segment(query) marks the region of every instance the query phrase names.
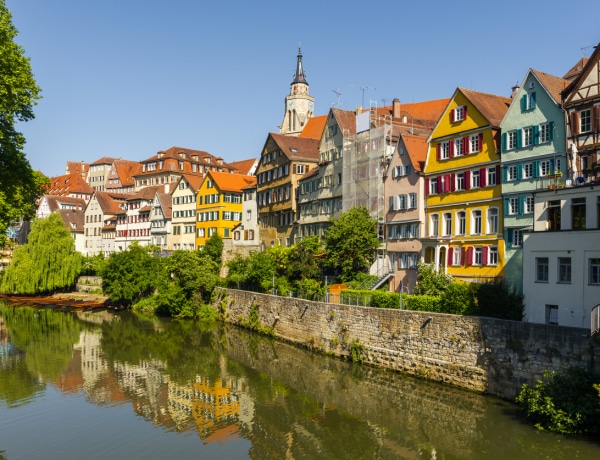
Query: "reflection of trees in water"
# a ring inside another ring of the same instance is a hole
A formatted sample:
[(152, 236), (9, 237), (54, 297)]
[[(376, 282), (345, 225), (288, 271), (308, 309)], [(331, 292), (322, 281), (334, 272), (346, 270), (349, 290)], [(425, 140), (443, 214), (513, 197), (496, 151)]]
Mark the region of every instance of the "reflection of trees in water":
[(78, 341), (81, 328), (80, 324), (72, 315), (47, 309), (38, 309), (0, 304), (0, 311), (12, 345), (18, 351), (18, 355), (8, 360), (7, 365), (0, 368), (0, 397), (8, 401), (22, 401), (43, 389), (42, 381), (55, 381), (68, 366), (72, 358), (74, 344)]

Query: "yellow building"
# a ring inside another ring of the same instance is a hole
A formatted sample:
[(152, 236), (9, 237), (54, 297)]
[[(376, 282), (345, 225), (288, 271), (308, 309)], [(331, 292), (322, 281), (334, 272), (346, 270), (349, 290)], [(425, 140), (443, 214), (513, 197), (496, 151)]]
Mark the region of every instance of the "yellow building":
[(211, 236), (217, 232), (222, 239), (228, 239), (232, 237), (232, 229), (242, 221), (242, 205), (243, 189), (256, 183), (256, 177), (213, 171), (209, 171), (204, 178), (197, 194), (196, 248), (202, 248)]
[(433, 264), (456, 279), (466, 282), (484, 282), (498, 279), (504, 275), (504, 253), (500, 166), (500, 124), (511, 102), (509, 98), (458, 88), (449, 103), (429, 138), (429, 152), (424, 170), (426, 201), (426, 234), (422, 240), (424, 262)]

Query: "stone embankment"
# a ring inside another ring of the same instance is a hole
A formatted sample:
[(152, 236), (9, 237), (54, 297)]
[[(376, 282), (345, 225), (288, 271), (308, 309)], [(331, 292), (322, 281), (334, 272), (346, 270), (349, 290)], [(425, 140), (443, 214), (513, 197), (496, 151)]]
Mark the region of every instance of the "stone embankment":
[(544, 371), (561, 371), (572, 366), (600, 369), (600, 346), (593, 341), (589, 330), (485, 318), (323, 303), (236, 290), (218, 289), (213, 306), (220, 312), (226, 322), (247, 326), (255, 317), (262, 328), (271, 328), (276, 337), (326, 353), (344, 357), (359, 353), (365, 363), (483, 393), (496, 395), (513, 400), (525, 382), (531, 384), (543, 377)]

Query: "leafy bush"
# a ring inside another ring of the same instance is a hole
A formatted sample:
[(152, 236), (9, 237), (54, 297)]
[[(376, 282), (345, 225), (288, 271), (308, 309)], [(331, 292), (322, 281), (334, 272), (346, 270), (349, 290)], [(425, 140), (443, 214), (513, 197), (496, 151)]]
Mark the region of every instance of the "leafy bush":
[(563, 373), (546, 372), (543, 380), (539, 380), (533, 388), (524, 384), (516, 401), (524, 410), (527, 417), (539, 429), (568, 434), (600, 433), (600, 374), (577, 367), (571, 367)]
[(442, 294), (439, 301), (440, 305), (440, 312), (451, 314), (458, 314), (460, 315), (465, 314), (469, 311), (472, 310), (473, 298), (470, 286), (467, 284), (452, 282), (446, 288)]
[(441, 303), (440, 301), (440, 297), (436, 296), (418, 295), (420, 296), (415, 295), (411, 296), (407, 296), (403, 298), (403, 302), (404, 306), (407, 310), (422, 311), (433, 312), (440, 312)]
[(506, 283), (486, 283), (482, 284), (472, 285), (473, 289), (474, 301), (472, 309), (468, 314), (511, 320), (521, 321), (523, 317), (524, 306), (523, 301), (523, 296), (515, 294)]
[(372, 291), (371, 298), (371, 306), (381, 308), (393, 308), (397, 309), (400, 308), (400, 301), (399, 294), (394, 292)]

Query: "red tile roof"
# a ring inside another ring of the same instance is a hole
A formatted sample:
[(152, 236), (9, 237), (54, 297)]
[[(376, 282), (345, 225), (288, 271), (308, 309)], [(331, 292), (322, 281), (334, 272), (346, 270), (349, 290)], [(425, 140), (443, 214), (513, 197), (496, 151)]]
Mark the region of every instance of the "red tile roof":
[(117, 159), (110, 157), (103, 157), (99, 159), (90, 164), (93, 165), (106, 165), (104, 164), (112, 165), (115, 160), (117, 160)]
[(270, 136), (282, 151), (285, 156), (290, 160), (303, 161), (310, 161), (319, 162), (320, 154), (318, 147), (319, 141), (316, 139), (303, 138), (275, 133), (269, 133)]
[(580, 74), (587, 63), (589, 59), (590, 58), (584, 57), (578, 61), (563, 77), (565, 79), (571, 81), (575, 78)]
[(327, 115), (311, 117), (302, 131), (297, 137), (303, 138), (314, 139), (320, 139), (323, 133), (327, 120)]
[(238, 170), (239, 174), (246, 175), (250, 172), (253, 167), (257, 162), (257, 159), (253, 158), (251, 159), (243, 160), (229, 163), (229, 167), (230, 166), (234, 169)]
[(425, 136), (417, 136), (404, 133), (401, 136), (412, 164), (414, 170), (418, 172), (422, 171), (425, 162), (427, 157), (429, 145)]
[(458, 88), (457, 91), (461, 91), (465, 96), (473, 105), (492, 125), (494, 127), (498, 128), (511, 102), (511, 99), (506, 97), (484, 93), (464, 88)]
[(128, 199), (133, 195), (131, 195), (114, 193), (97, 191), (95, 194), (96, 198), (104, 214), (120, 214), (124, 212), (119, 205), (123, 203)]
[(80, 175), (76, 173), (71, 173), (71, 174), (50, 178), (50, 185), (46, 193), (50, 195), (57, 195), (62, 196), (72, 194), (78, 194), (91, 195), (95, 192)]
[(255, 176), (249, 176), (238, 174), (221, 173), (219, 172), (209, 171), (206, 177), (210, 176), (214, 181), (218, 189), (222, 191), (236, 192), (241, 193), (243, 189), (249, 186), (256, 185), (257, 180)]
[(561, 104), (561, 92), (567, 87), (569, 83), (566, 79), (554, 76), (546, 73), (531, 69), (531, 71), (536, 77), (546, 90), (549, 93), (556, 103)]

